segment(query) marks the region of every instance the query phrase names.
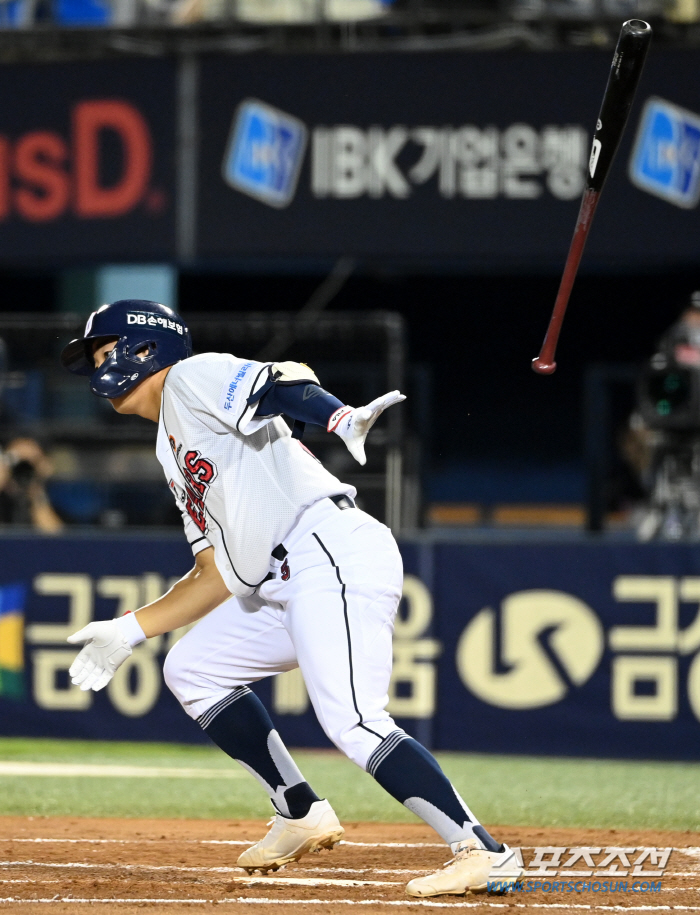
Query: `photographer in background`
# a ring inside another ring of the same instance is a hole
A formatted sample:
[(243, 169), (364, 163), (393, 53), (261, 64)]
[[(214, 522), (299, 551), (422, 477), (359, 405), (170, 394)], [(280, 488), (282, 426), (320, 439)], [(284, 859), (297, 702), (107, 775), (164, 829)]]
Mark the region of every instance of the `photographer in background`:
[(638, 535), (641, 540), (700, 540), (700, 291), (694, 291), (683, 312), (660, 340), (658, 350), (651, 358), (639, 379), (637, 395), (637, 408), (630, 418), (628, 429), (622, 441), (622, 450), (628, 462), (633, 468), (648, 495), (647, 503), (638, 526)]
[(44, 482), (53, 474), (51, 461), (36, 440), (30, 438), (18, 437), (11, 441), (0, 454), (0, 524), (6, 525), (11, 524), (30, 526), (43, 533), (55, 533), (63, 529), (63, 523), (50, 504)]
[(688, 305), (677, 320), (660, 340), (660, 351), (680, 366), (692, 368), (700, 368), (700, 289), (691, 294)]

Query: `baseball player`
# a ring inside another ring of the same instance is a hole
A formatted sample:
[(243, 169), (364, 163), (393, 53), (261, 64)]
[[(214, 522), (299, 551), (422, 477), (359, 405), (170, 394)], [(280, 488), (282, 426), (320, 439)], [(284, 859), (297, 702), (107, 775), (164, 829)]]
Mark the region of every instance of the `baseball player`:
[[(111, 401), (117, 413), (141, 415), (158, 423), (156, 453), (183, 518), (185, 533), (194, 554), (194, 567), (161, 598), (119, 619), (92, 623), (70, 637), (68, 642), (85, 644), (70, 669), (72, 681), (83, 689), (101, 690), (141, 641), (200, 620), (170, 651), (164, 665), (165, 680), (186, 711), (224, 752), (241, 764), (265, 789), (276, 811), (271, 830), (237, 861), (247, 872), (273, 870), (318, 848), (332, 848), (345, 833), (328, 801), (317, 796), (289, 754), (263, 705), (249, 687), (251, 682), (300, 667), (318, 720), (331, 741), (394, 797), (435, 829), (455, 855), (441, 871), (409, 881), (407, 893), (420, 897), (485, 890), (489, 881), (513, 881), (521, 872), (513, 852), (490, 836), (454, 789), (432, 756), (396, 725), (385, 709), (391, 669), (393, 623), (402, 590), (402, 562), (389, 529), (355, 506), (355, 489), (339, 481), (300, 443), (298, 424), (313, 422), (340, 436), (357, 462), (365, 464), (364, 441), (371, 427), (384, 410), (405, 398), (396, 390), (361, 408), (350, 407), (326, 392), (308, 366), (289, 362), (267, 364), (212, 352), (193, 356), (188, 328), (173, 310), (151, 301), (123, 300), (102, 307), (89, 317), (83, 336), (65, 347), (61, 361), (72, 372), (89, 375), (92, 392)], [(294, 433), (282, 417), (283, 413), (295, 421)]]

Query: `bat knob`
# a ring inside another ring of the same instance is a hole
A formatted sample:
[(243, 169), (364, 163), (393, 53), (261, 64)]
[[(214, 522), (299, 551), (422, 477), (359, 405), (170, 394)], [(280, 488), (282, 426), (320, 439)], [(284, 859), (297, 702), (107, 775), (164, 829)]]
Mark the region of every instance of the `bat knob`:
[(556, 362), (547, 362), (539, 356), (532, 360), (532, 368), (535, 373), (543, 375), (549, 375), (555, 372), (556, 368)]
[(651, 37), (652, 30), (650, 25), (646, 21), (638, 19), (632, 19), (624, 22), (621, 31), (626, 34), (631, 34), (638, 37), (643, 36)]

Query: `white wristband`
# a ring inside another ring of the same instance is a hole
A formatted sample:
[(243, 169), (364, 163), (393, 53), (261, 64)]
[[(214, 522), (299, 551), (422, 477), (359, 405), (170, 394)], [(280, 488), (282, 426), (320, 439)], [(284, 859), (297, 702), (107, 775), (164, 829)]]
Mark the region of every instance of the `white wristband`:
[(125, 638), (131, 647), (139, 644), (147, 638), (140, 625), (135, 614), (132, 612), (116, 619), (116, 623), (121, 635)]

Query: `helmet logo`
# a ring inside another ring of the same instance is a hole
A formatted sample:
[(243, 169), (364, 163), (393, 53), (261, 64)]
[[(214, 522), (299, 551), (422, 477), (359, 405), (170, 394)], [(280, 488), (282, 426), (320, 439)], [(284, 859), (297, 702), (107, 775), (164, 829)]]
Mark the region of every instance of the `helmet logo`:
[(127, 325), (134, 325), (147, 326), (162, 329), (167, 329), (175, 331), (180, 335), (183, 336), (185, 332), (184, 326), (178, 322), (162, 316), (157, 316), (150, 314), (135, 312), (129, 312), (127, 315)]

